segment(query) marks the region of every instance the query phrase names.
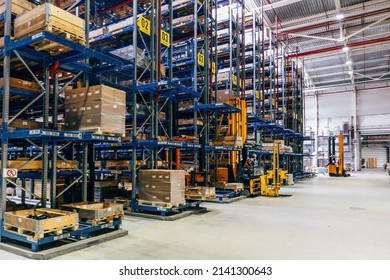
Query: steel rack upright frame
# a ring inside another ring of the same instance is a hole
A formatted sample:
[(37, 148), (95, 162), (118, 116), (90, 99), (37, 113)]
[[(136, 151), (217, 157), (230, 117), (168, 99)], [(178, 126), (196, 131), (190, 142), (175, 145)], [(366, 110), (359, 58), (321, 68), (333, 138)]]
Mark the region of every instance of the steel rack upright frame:
[[(25, 140), (39, 152), (29, 161), (42, 157), (42, 170), (41, 174), (42, 184), (42, 194), (39, 202), (43, 208), (47, 206), (46, 187), (49, 177), (52, 179), (50, 198), (52, 207), (56, 207), (56, 198), (79, 181), (81, 181), (82, 187), (81, 191), (82, 201), (87, 201), (88, 143), (113, 142), (120, 142), (120, 137), (105, 136), (82, 132), (70, 132), (57, 130), (58, 97), (61, 92), (84, 72), (91, 73), (97, 70), (88, 65), (88, 59), (93, 58), (101, 60), (108, 66), (120, 68), (123, 63), (113, 57), (102, 54), (56, 35), (43, 31), (15, 42), (11, 42), (11, 1), (6, 1), (4, 36), (4, 47), (0, 52), (3, 57), (3, 93), (1, 147), (1, 167), (4, 171), (8, 166), (8, 158), (9, 144), (14, 140)], [(40, 86), (42, 91), (18, 113), (10, 117), (10, 87), (11, 57), (13, 53), (23, 65), (27, 72)], [(55, 185), (57, 176), (65, 176), (70, 174), (62, 174), (57, 172), (56, 161), (58, 157), (66, 161), (68, 160), (58, 153), (73, 142), (79, 143), (82, 147), (81, 168), (75, 167), (80, 176), (69, 184), (60, 194), (56, 194)], [(23, 192), (29, 192), (23, 185), (19, 186), (2, 174), (0, 192), (0, 238), (6, 237), (30, 243), (33, 250), (38, 250), (39, 245), (75, 235), (79, 236), (101, 228), (100, 226), (92, 228), (86, 226), (84, 230), (55, 237), (46, 237), (38, 241), (32, 241), (27, 237), (4, 230), (4, 217), (6, 210), (6, 191), (7, 183), (22, 188)], [(9, 131), (9, 124), (23, 112), (40, 100), (43, 99), (43, 129), (25, 130)], [(58, 85), (58, 76), (54, 75), (53, 92), (49, 88), (49, 65), (55, 61), (59, 61), (61, 69), (74, 73), (74, 77), (60, 89)], [(30, 45), (43, 40), (48, 40), (59, 44), (71, 49), (67, 53), (58, 55), (54, 57), (44, 52), (34, 50)], [(43, 65), (45, 81), (42, 85), (25, 60), (32, 60)], [(53, 108), (52, 113), (53, 123), (49, 124), (49, 113), (50, 104)], [(22, 179), (32, 175), (19, 173)], [(51, 166), (49, 166), (49, 151), (51, 151)], [(50, 95), (53, 95), (52, 102), (50, 102)], [(114, 225), (117, 229), (120, 223)]]

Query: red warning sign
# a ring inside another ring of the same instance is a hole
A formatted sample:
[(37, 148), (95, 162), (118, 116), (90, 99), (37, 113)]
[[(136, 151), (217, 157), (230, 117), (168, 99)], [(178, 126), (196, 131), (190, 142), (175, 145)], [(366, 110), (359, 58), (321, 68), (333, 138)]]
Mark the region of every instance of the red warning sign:
[(3, 172), (3, 177), (8, 178), (16, 178), (18, 174), (18, 170), (14, 168), (10, 168), (8, 169), (4, 169)]

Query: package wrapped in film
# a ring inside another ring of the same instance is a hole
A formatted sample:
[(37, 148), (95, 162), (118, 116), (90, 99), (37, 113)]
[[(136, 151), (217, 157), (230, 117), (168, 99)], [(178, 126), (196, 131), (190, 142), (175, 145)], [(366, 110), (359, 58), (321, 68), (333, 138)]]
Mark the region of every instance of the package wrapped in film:
[(74, 89), (65, 91), (65, 130), (81, 130), (117, 134), (125, 134), (126, 99), (126, 92), (103, 85), (98, 85), (85, 88)]
[(177, 206), (181, 204), (185, 204), (185, 171), (181, 170), (168, 170), (150, 169), (145, 170), (139, 170), (139, 200), (143, 202), (156, 203), (166, 204), (173, 206)]

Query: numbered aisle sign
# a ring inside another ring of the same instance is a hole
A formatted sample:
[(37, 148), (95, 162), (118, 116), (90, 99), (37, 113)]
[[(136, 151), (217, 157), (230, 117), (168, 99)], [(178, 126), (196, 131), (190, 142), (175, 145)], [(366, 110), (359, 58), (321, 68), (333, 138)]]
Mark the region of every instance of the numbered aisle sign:
[(150, 21), (146, 18), (142, 16), (140, 16), (137, 22), (137, 26), (139, 27), (140, 31), (150, 36), (151, 32), (151, 28)]
[(199, 65), (203, 67), (204, 67), (204, 55), (203, 54), (198, 52), (198, 65)]
[(165, 30), (161, 30), (161, 43), (166, 46), (169, 47), (170, 47), (170, 35), (169, 33), (164, 31)]

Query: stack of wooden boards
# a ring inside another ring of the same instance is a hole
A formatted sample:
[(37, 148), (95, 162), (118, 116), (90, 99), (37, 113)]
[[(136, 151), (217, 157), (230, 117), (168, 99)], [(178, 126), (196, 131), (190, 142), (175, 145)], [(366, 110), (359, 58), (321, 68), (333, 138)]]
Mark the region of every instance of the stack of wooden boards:
[(168, 208), (177, 207), (185, 203), (185, 171), (179, 170), (171, 170), (149, 169), (147, 170), (139, 170), (139, 198), (138, 205), (155, 206)]
[(87, 87), (69, 90), (65, 90), (65, 122), (64, 129), (69, 130), (79, 130), (90, 131), (103, 134), (125, 135), (126, 95), (124, 91), (119, 90), (103, 85), (97, 85), (95, 86)]

